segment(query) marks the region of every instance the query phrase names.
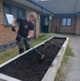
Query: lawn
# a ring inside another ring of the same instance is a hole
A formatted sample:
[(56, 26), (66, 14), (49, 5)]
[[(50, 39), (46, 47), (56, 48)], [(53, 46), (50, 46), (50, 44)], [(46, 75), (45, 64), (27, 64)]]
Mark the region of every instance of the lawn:
[[(18, 55), (18, 46), (15, 47), (10, 49), (2, 52), (0, 52), (0, 64), (1, 64), (16, 56)], [(45, 34), (41, 34), (37, 39), (32, 40), (31, 44), (33, 45), (31, 46), (34, 46), (42, 42), (48, 38), (45, 38)]]

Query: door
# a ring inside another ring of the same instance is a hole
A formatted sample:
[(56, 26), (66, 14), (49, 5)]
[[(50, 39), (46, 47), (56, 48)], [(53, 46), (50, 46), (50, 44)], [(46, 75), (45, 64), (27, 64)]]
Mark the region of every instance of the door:
[(44, 33), (48, 33), (49, 31), (49, 17), (44, 15), (40, 15), (40, 32)]

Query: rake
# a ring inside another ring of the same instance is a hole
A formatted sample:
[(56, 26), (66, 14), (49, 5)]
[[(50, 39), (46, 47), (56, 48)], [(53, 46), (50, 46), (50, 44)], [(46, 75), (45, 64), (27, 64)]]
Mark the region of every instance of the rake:
[[(26, 41), (30, 46), (32, 48), (41, 56), (41, 59), (44, 59), (45, 55), (46, 54), (42, 54), (35, 48), (27, 41)], [(14, 32), (24, 40), (25, 38), (22, 36), (17, 32)]]

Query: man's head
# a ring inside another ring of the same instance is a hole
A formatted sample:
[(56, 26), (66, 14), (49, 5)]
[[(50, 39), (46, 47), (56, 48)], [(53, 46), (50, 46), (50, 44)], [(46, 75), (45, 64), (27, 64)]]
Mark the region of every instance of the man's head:
[(37, 18), (37, 14), (35, 12), (31, 12), (28, 17), (27, 20), (30, 22), (32, 22), (36, 20)]

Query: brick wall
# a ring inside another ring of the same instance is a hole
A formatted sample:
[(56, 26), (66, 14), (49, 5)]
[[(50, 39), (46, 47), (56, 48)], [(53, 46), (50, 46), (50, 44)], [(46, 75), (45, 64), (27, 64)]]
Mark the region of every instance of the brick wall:
[[(4, 44), (13, 40), (15, 38), (12, 38), (13, 34), (14, 33), (10, 31), (10, 28), (8, 28), (4, 27), (4, 23), (3, 20), (4, 18), (3, 13), (3, 9), (2, 0), (0, 0), (0, 45)], [(11, 37), (11, 38), (10, 39), (10, 37)]]
[(36, 38), (39, 36), (40, 32), (40, 21), (39, 16), (41, 15), (38, 15), (36, 22), (36, 26), (35, 24), (36, 28), (36, 32), (35, 30), (36, 34)]
[(73, 17), (72, 19), (71, 26), (68, 27), (64, 26), (64, 28), (61, 24), (60, 27), (60, 32), (63, 33), (68, 33), (75, 34), (76, 22), (76, 17)]
[[(4, 44), (15, 41), (16, 34), (15, 33), (11, 31), (11, 27), (7, 27), (5, 26), (4, 28), (4, 22), (3, 18), (4, 20), (3, 9), (2, 0), (0, 0), (0, 45)], [(18, 28), (19, 27), (16, 27), (16, 31)]]
[(80, 16), (78, 16), (77, 19), (76, 29), (75, 34), (80, 35)]
[[(16, 35), (15, 33), (11, 31), (11, 27), (7, 28), (2, 29), (4, 30), (0, 30), (0, 45), (4, 44), (15, 41)], [(16, 29), (17, 31), (17, 28)]]
[(56, 17), (55, 17), (51, 20), (50, 31), (51, 32), (59, 32), (59, 25), (60, 19)]
[(13, 33), (10, 29), (8, 30), (4, 30), (0, 31), (0, 44), (4, 44), (15, 40), (15, 33)]
[[(0, 19), (1, 17), (0, 22), (0, 45), (4, 44), (15, 41), (16, 35), (15, 33), (11, 31), (11, 27), (4, 27), (4, 23), (3, 19), (4, 19), (3, 13), (2, 0), (0, 0)], [(36, 35), (37, 38), (39, 34), (39, 19), (37, 19), (36, 22), (35, 27), (36, 25), (36, 33), (37, 37)], [(28, 15), (31, 11), (32, 13), (32, 10), (26, 10), (26, 14)], [(16, 28), (17, 31), (18, 29), (18, 27), (14, 27)]]
[(61, 19), (63, 18), (56, 17), (52, 19), (54, 20), (51, 21), (51, 23), (50, 31), (52, 32), (56, 32), (65, 33), (70, 33), (74, 34), (75, 33), (76, 23), (76, 18), (74, 16), (72, 19), (71, 26), (69, 27), (63, 27), (61, 24)]
[(2, 0), (0, 0), (0, 28), (3, 27), (3, 11)]
[[(2, 0), (0, 0), (0, 45), (5, 44), (10, 42), (15, 41), (16, 34), (15, 33), (11, 31), (11, 27), (4, 27), (4, 22), (3, 18), (4, 20), (3, 9)], [(17, 28), (16, 27), (16, 29), (17, 29)]]

